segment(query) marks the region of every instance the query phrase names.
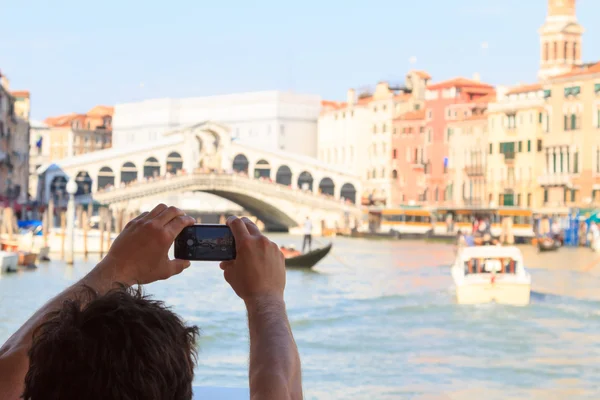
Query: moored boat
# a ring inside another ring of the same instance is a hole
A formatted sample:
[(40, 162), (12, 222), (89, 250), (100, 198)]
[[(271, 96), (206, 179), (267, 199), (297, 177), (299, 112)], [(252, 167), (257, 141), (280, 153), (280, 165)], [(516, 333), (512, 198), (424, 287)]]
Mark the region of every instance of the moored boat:
[(561, 242), (558, 240), (551, 238), (547, 237), (545, 238), (539, 238), (537, 241), (538, 248), (540, 252), (554, 251), (558, 250), (561, 246)]
[(328, 254), (332, 247), (331, 243), (324, 247), (306, 253), (291, 257), (285, 259), (285, 263), (286, 267), (293, 268), (312, 268)]
[(36, 266), (37, 254), (29, 252), (23, 251), (19, 251), (18, 254), (18, 265), (28, 267)]
[(530, 303), (531, 277), (525, 269), (522, 254), (518, 248), (511, 246), (475, 246), (461, 248), (458, 252), (456, 260), (451, 270), (452, 276), (456, 286), (457, 303), (462, 304), (478, 304), (495, 302), (501, 304), (523, 306)]
[(0, 274), (12, 272), (16, 272), (18, 264), (18, 253), (13, 252), (0, 251)]

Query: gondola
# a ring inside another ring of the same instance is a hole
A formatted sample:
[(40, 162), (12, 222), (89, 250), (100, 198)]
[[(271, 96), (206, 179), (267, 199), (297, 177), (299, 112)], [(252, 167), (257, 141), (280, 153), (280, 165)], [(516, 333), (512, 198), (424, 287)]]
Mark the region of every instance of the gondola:
[(314, 250), (310, 252), (293, 257), (289, 258), (286, 258), (285, 263), (286, 267), (291, 268), (306, 268), (308, 269), (313, 267), (331, 251), (332, 245), (331, 243), (324, 247)]
[(558, 240), (550, 238), (539, 238), (537, 244), (538, 244), (538, 248), (540, 252), (556, 251), (557, 250), (561, 247), (561, 242)]

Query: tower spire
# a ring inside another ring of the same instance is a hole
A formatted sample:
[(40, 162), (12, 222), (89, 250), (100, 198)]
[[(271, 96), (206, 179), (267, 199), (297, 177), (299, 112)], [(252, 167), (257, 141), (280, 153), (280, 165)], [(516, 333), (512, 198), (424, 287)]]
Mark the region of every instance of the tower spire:
[(577, 21), (576, 12), (576, 0), (548, 0), (548, 12), (545, 24), (539, 30), (541, 47), (539, 76), (540, 80), (545, 80), (552, 76), (568, 72), (574, 67), (581, 64), (582, 35), (584, 31)]
[(571, 16), (576, 17), (576, 0), (548, 0), (548, 17), (555, 16)]

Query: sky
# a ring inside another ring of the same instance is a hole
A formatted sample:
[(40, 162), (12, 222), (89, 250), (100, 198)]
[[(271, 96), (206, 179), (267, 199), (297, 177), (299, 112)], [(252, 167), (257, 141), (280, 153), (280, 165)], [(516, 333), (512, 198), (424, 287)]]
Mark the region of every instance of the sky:
[[(436, 81), (479, 73), (483, 81), (494, 84), (512, 85), (535, 81), (539, 62), (539, 28), (545, 20), (547, 0), (311, 0), (293, 1), (271, 0), (233, 0), (225, 1), (183, 0), (159, 1), (118, 0), (91, 1), (0, 0), (3, 20), (0, 26), (0, 71), (10, 79), (11, 90), (31, 90), (32, 119), (42, 120), (49, 116), (86, 111), (98, 104), (111, 105), (154, 98), (199, 96), (265, 90), (289, 90), (300, 93), (317, 94), (327, 100), (344, 100), (348, 88), (372, 87), (379, 81), (401, 82), (409, 69), (427, 70)], [(600, 25), (596, 21), (600, 11), (600, 0), (578, 0), (578, 19), (586, 30), (583, 43), (583, 61), (600, 60)]]

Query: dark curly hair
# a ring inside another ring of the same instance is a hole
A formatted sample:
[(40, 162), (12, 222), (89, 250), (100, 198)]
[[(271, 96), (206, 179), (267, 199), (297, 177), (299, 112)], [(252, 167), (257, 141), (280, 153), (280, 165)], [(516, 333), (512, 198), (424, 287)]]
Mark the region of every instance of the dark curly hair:
[(99, 400), (171, 400), (191, 399), (194, 367), (197, 359), (196, 342), (200, 330), (195, 326), (186, 326), (182, 319), (162, 303), (144, 295), (140, 287), (133, 288), (121, 285), (103, 295), (97, 295), (93, 289), (84, 286), (77, 299), (65, 301), (60, 310), (51, 313), (46, 321), (34, 331), (32, 347), (29, 352), (29, 369), (26, 376), (23, 396), (24, 400), (59, 400), (76, 399)]

